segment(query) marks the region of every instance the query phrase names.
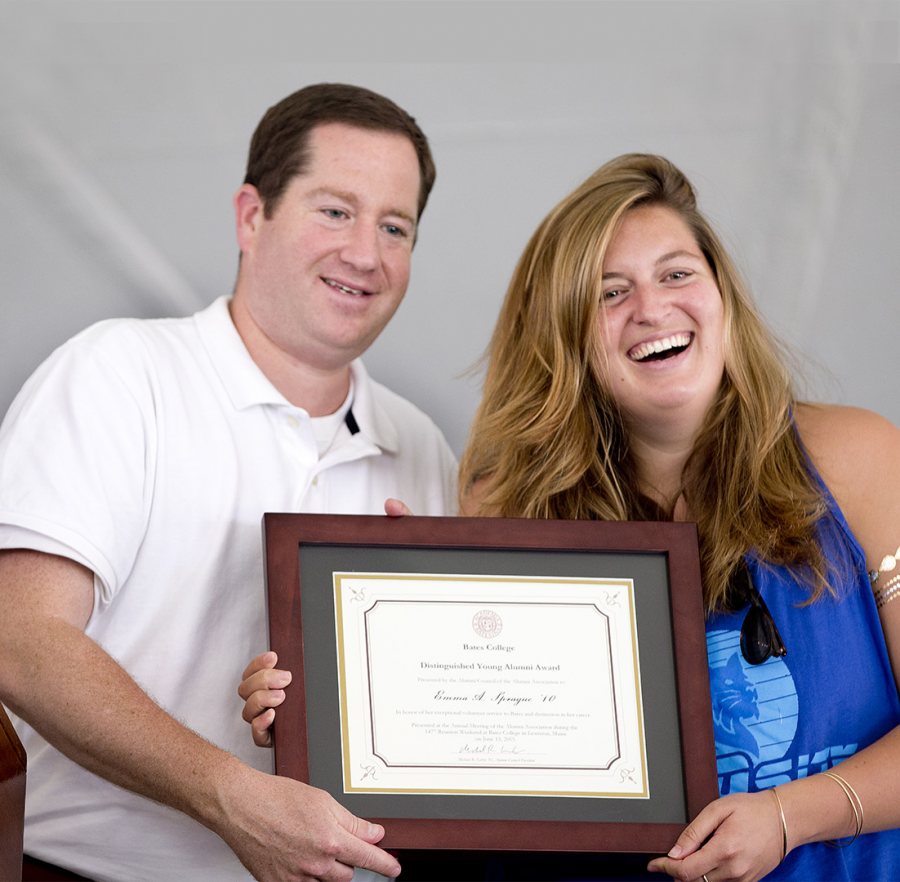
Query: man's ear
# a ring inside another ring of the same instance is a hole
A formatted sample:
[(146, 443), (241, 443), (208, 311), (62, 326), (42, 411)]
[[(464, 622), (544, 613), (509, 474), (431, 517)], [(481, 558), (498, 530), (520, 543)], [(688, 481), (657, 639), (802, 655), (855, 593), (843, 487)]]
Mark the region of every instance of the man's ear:
[(245, 183), (239, 188), (234, 197), (233, 202), (235, 214), (236, 232), (237, 239), (240, 250), (243, 253), (249, 250), (264, 218), (264, 209), (263, 202), (255, 186)]

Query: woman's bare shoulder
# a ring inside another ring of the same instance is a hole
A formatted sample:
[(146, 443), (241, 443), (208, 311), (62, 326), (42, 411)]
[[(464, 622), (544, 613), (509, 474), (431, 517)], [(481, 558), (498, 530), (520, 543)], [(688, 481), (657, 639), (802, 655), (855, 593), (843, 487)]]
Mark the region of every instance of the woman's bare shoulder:
[(900, 542), (900, 495), (896, 492), (900, 484), (900, 430), (888, 420), (874, 412), (860, 408), (832, 405), (804, 405), (797, 406), (795, 417), (800, 436), (815, 466), (844, 513), (851, 528), (865, 550), (870, 563), (893, 551)]
[(884, 417), (872, 411), (861, 408), (841, 405), (804, 403), (796, 406), (795, 421), (801, 438), (815, 465), (829, 485), (834, 481), (841, 483), (863, 477), (877, 467), (890, 464), (900, 453), (900, 430)]

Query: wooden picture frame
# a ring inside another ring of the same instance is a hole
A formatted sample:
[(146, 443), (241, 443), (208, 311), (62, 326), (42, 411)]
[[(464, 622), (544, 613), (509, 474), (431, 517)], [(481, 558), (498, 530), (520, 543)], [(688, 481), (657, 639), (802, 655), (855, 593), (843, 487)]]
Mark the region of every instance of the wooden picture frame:
[[(353, 813), (385, 825), (382, 847), (408, 849), (470, 849), (664, 853), (699, 810), (718, 795), (696, 528), (693, 524), (502, 519), (286, 514), (264, 515), (267, 598), (271, 648), (279, 654), (279, 667), (293, 671), (293, 681), (275, 719), (276, 772), (327, 790)], [(575, 798), (555, 795), (531, 795), (527, 783), (520, 792), (371, 792), (346, 787), (346, 707), (342, 708), (340, 658), (334, 574), (437, 574), (477, 574), (488, 579), (513, 577), (588, 581), (612, 575), (630, 581), (636, 630), (636, 656), (648, 786), (640, 797)]]

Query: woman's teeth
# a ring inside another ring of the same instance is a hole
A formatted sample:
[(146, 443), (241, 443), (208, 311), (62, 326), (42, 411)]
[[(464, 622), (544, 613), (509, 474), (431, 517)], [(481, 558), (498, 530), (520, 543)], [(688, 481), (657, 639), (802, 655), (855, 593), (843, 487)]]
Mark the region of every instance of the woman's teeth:
[(684, 350), (691, 342), (691, 335), (687, 333), (679, 333), (653, 341), (640, 344), (632, 349), (628, 354), (633, 361), (642, 361), (655, 356), (665, 358)]

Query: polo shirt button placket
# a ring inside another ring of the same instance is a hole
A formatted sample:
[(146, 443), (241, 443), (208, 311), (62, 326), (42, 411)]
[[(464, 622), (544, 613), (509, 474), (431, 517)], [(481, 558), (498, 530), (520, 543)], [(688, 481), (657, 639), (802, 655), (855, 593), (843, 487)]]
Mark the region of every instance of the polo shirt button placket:
[(326, 484), (322, 472), (315, 472), (308, 484), (307, 490), (304, 496), (304, 510), (322, 512), (327, 511)]
[(308, 421), (294, 413), (288, 412), (282, 416), (285, 431), (282, 434), (287, 451), (292, 473), (290, 479), (296, 488), (293, 507), (294, 511), (319, 511), (320, 501), (314, 489), (317, 483), (318, 455), (311, 427), (303, 424)]

